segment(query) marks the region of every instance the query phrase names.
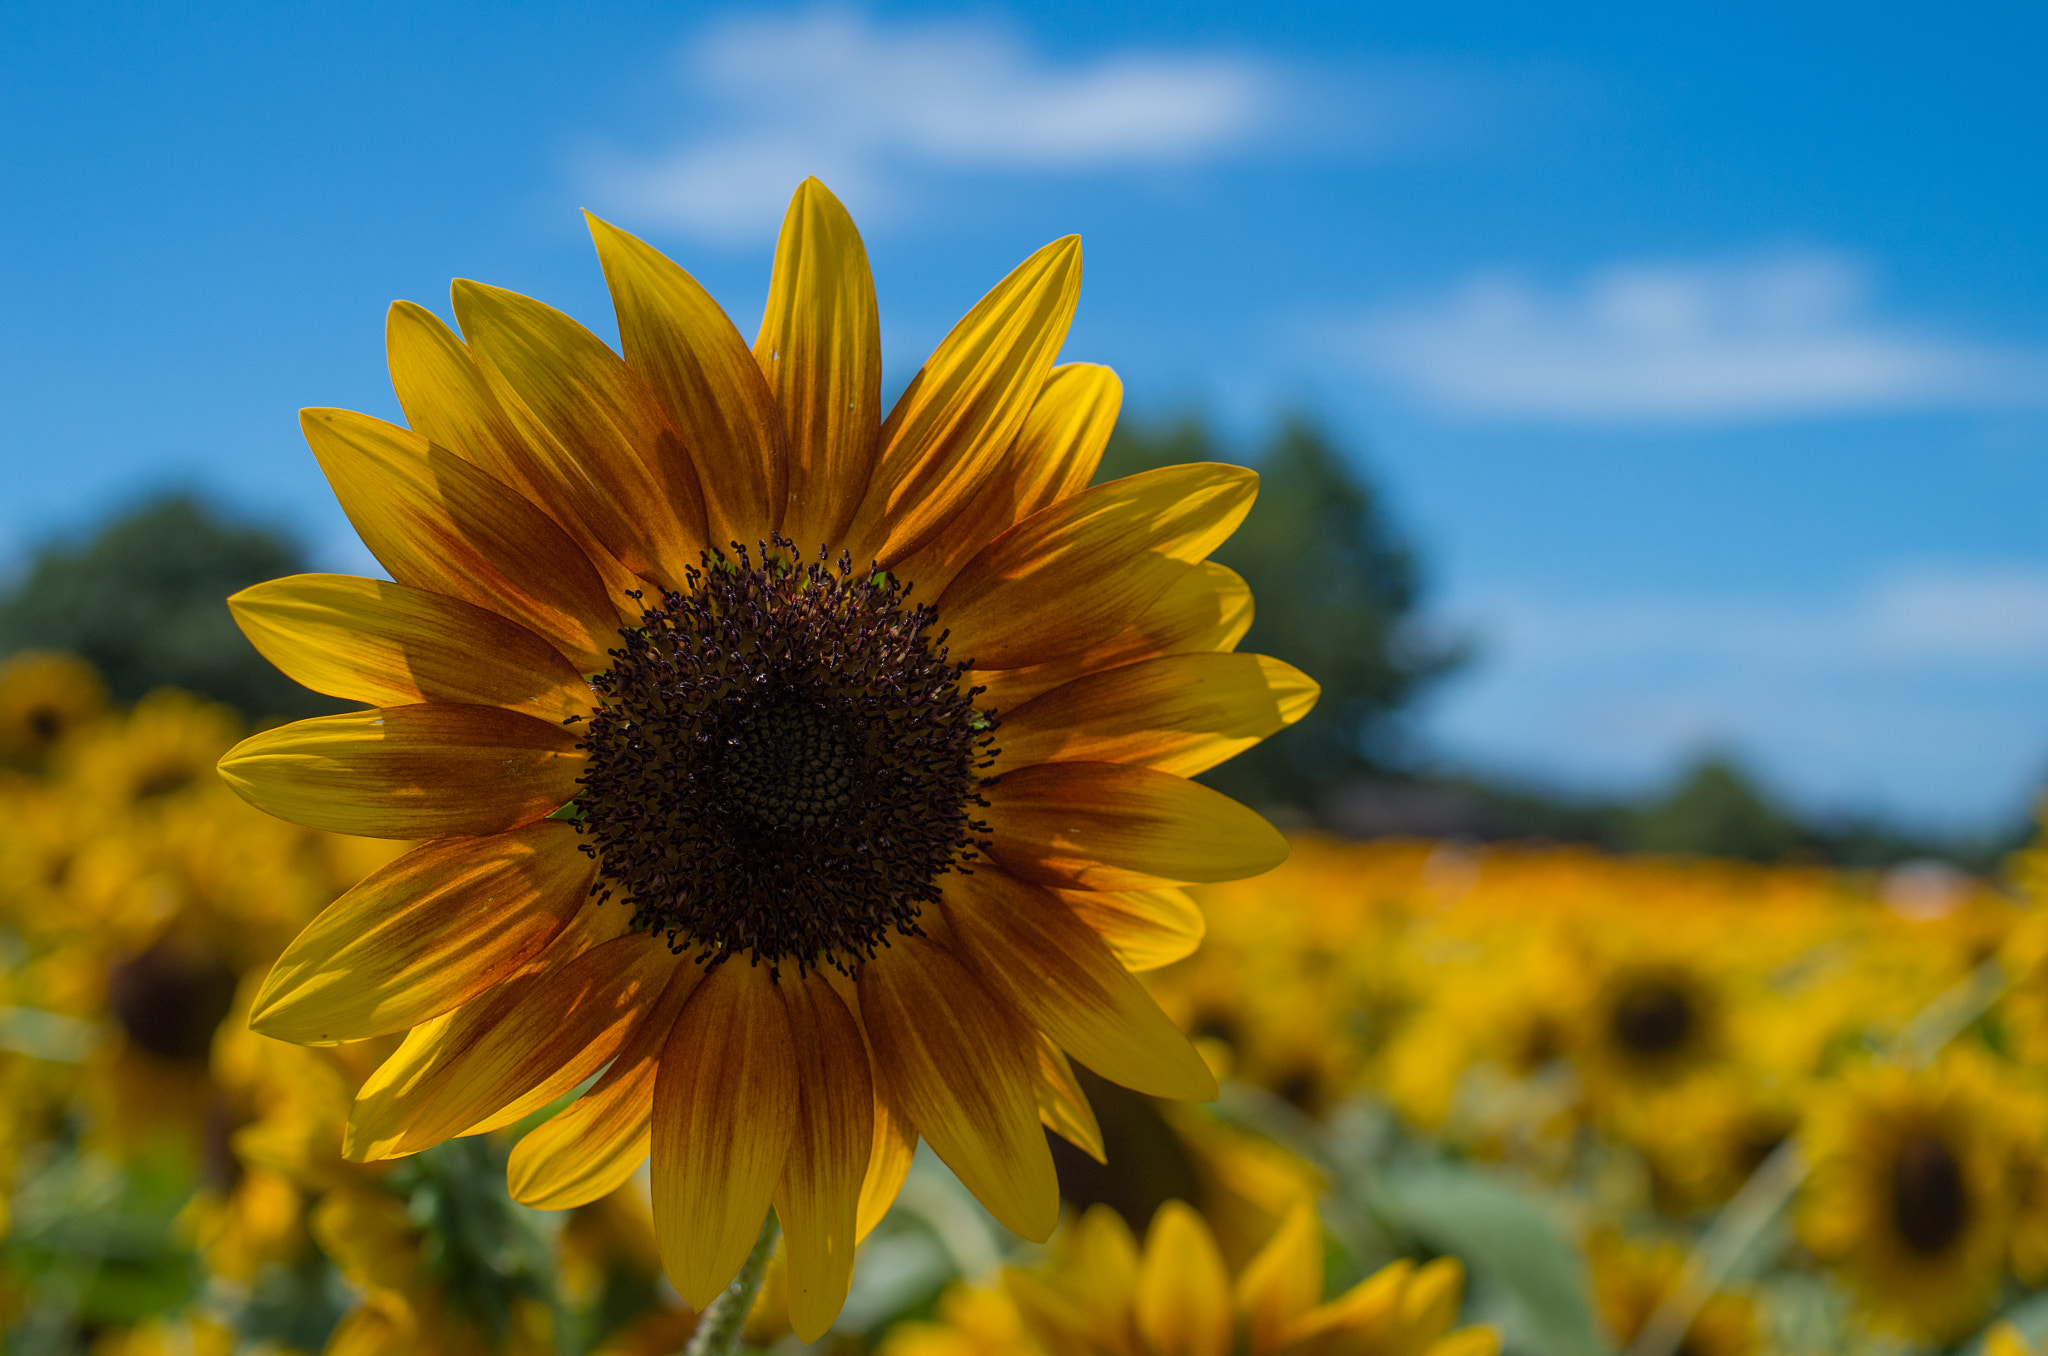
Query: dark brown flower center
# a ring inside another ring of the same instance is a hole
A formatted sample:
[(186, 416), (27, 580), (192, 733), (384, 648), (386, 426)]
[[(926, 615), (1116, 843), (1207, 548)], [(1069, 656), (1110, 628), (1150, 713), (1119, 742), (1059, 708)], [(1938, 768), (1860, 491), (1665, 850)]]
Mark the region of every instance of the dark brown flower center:
[(1959, 1162), (1943, 1140), (1929, 1133), (1915, 1132), (1902, 1137), (1893, 1166), (1892, 1212), (1900, 1237), (1911, 1251), (1928, 1257), (1942, 1252), (1958, 1238), (1967, 1224), (1970, 1204)]
[(1691, 998), (1677, 986), (1665, 979), (1642, 979), (1629, 984), (1617, 994), (1610, 1015), (1610, 1029), (1616, 1041), (1632, 1054), (1654, 1058), (1673, 1054), (1682, 1048), (1695, 1029), (1697, 1017)]
[(167, 935), (148, 950), (115, 964), (108, 976), (108, 1006), (130, 1042), (160, 1059), (201, 1064), (208, 1058), (216, 1028), (231, 1010), (237, 982), (236, 972), (214, 949)]
[(632, 905), (635, 925), (714, 965), (738, 953), (766, 963), (849, 968), (895, 934), (916, 935), (920, 910), (939, 899), (938, 877), (976, 858), (988, 826), (974, 817), (992, 758), (993, 718), (972, 704), (980, 689), (962, 686), (969, 661), (952, 662), (930, 606), (906, 606), (906, 586), (872, 571), (855, 573), (849, 557), (803, 565), (781, 538), (758, 554), (712, 555), (645, 611), (641, 627), (624, 631), (612, 668), (592, 681), (601, 702), (581, 746), (590, 756), (577, 802), (586, 849), (600, 864), (594, 893)]

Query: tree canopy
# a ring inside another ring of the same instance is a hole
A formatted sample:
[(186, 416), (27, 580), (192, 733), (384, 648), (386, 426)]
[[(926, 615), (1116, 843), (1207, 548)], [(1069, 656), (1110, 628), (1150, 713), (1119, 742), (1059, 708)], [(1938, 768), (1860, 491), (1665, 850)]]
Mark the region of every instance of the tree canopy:
[(79, 653), (99, 668), (116, 700), (133, 701), (158, 686), (180, 687), (231, 704), (254, 719), (322, 714), (346, 709), (347, 704), (311, 692), (283, 676), (259, 655), (234, 625), (225, 597), (250, 584), (305, 569), (302, 550), (288, 535), (273, 528), (232, 521), (194, 495), (177, 493), (150, 500), (80, 540), (48, 543), (36, 551), (17, 584), (0, 597), (0, 656), (32, 648)]
[[(1269, 443), (1247, 462), (1261, 474), (1260, 496), (1243, 525), (1212, 557), (1247, 579), (1255, 601), (1255, 621), (1239, 649), (1275, 656), (1297, 666), (1323, 686), (1317, 708), (1302, 722), (1205, 775), (1202, 780), (1248, 803), (1264, 807), (1291, 806), (1314, 815), (1332, 789), (1358, 776), (1385, 773), (1400, 763), (1399, 711), (1465, 660), (1464, 648), (1431, 637), (1417, 624), (1423, 577), (1415, 553), (1391, 520), (1381, 496), (1350, 458), (1309, 420), (1284, 421)], [(1184, 461), (1245, 461), (1220, 446), (1202, 422), (1190, 419), (1154, 427), (1121, 423), (1106, 452), (1098, 481)]]

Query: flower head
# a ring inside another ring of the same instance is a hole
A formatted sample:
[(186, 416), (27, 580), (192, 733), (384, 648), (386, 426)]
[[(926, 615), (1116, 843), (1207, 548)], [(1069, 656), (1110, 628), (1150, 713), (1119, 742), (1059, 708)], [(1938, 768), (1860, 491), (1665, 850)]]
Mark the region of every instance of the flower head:
[(306, 411), (305, 431), (340, 499), (390, 581), (315, 574), (253, 587), (231, 601), (251, 641), (299, 682), (369, 708), (258, 734), (221, 762), (225, 779), (262, 808), (306, 824), (421, 844), (325, 911), (285, 954), (255, 1004), (258, 1030), (309, 1044), (408, 1033), (355, 1102), (347, 1152), (373, 1161), (510, 1124), (601, 1074), (585, 1095), (519, 1143), (509, 1173), (521, 1201), (561, 1208), (596, 1200), (652, 1153), (656, 1228), (668, 1275), (701, 1306), (735, 1275), (771, 1205), (786, 1231), (791, 1322), (810, 1341), (843, 1302), (855, 1240), (889, 1204), (921, 1136), (1009, 1228), (1043, 1239), (1057, 1218), (1057, 1188), (1039, 1124), (1080, 1125), (1070, 1054), (1105, 1076), (1159, 1097), (1213, 1096), (1211, 1073), (1126, 968), (1180, 948), (1192, 911), (1179, 886), (1261, 872), (1287, 852), (1269, 824), (1189, 778), (1305, 714), (1316, 687), (1284, 663), (1230, 652), (1250, 619), (1242, 581), (1204, 559), (1248, 511), (1256, 476), (1235, 466), (1185, 465), (1089, 487), (1121, 396), (1107, 368), (1053, 365), (1079, 293), (1077, 241), (1042, 248), (969, 311), (883, 419), (875, 299), (861, 241), (836, 199), (812, 180), (793, 199), (752, 350), (693, 278), (640, 240), (591, 223), (618, 313), (622, 354), (541, 302), (467, 281), (453, 288), (460, 338), (416, 305), (391, 310), (390, 366), (409, 429), (344, 411)]

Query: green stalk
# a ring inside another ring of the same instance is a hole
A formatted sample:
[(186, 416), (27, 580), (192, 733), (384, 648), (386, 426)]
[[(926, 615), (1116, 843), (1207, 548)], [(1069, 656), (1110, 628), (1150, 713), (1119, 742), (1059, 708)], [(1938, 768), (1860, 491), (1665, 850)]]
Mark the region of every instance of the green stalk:
[(744, 1324), (751, 1310), (779, 1235), (779, 1221), (771, 1210), (747, 1259), (732, 1283), (709, 1304), (700, 1316), (698, 1324), (682, 1356), (732, 1356), (741, 1349)]

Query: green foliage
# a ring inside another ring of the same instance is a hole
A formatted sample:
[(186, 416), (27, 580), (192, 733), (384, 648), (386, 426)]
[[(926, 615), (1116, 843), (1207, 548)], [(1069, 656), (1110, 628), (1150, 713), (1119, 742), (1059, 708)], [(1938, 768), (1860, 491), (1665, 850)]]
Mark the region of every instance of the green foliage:
[[(1427, 641), (1417, 631), (1415, 614), (1421, 591), (1418, 561), (1389, 519), (1380, 497), (1348, 457), (1309, 421), (1287, 420), (1251, 464), (1262, 474), (1259, 498), (1242, 527), (1212, 557), (1246, 578), (1256, 602), (1255, 621), (1240, 648), (1292, 662), (1322, 685), (1322, 697), (1310, 717), (1207, 774), (1202, 780), (1248, 803), (1319, 812), (1331, 789), (1397, 762), (1396, 714), (1465, 659), (1463, 648)], [(1239, 461), (1195, 420), (1154, 428), (1120, 425), (1106, 453), (1098, 481), (1184, 461)]]
[(189, 493), (153, 500), (107, 524), (84, 541), (51, 543), (37, 550), (23, 578), (0, 601), (0, 657), (25, 649), (66, 650), (83, 656), (99, 667), (116, 699), (130, 702), (160, 686), (180, 687), (229, 703), (253, 718), (306, 716), (344, 710), (347, 704), (310, 692), (280, 674), (254, 650), (234, 625), (224, 599), (247, 585), (304, 569), (301, 551), (289, 537), (269, 527), (231, 523)]
[(1709, 756), (1696, 763), (1669, 795), (1639, 809), (1625, 832), (1631, 846), (1648, 851), (1720, 856), (1760, 862), (1782, 861), (1794, 855), (1808, 834), (1802, 825), (1768, 801), (1735, 764), (1723, 757)]
[(1596, 1323), (1585, 1265), (1553, 1203), (1504, 1174), (1459, 1161), (1424, 1159), (1390, 1168), (1380, 1182), (1377, 1206), (1383, 1217), (1434, 1250), (1460, 1257), (1471, 1271), (1475, 1315), (1499, 1325), (1509, 1349), (1544, 1356), (1596, 1356), (1609, 1350)]
[(5, 1350), (67, 1351), (93, 1328), (134, 1323), (177, 1308), (198, 1293), (202, 1278), (196, 1259), (176, 1234), (176, 1218), (192, 1187), (184, 1166), (169, 1157), (150, 1159), (126, 1171), (101, 1158), (63, 1154), (27, 1173), (12, 1203), (13, 1221), (5, 1246), (7, 1268), (27, 1281), (31, 1299), (7, 1338)]

